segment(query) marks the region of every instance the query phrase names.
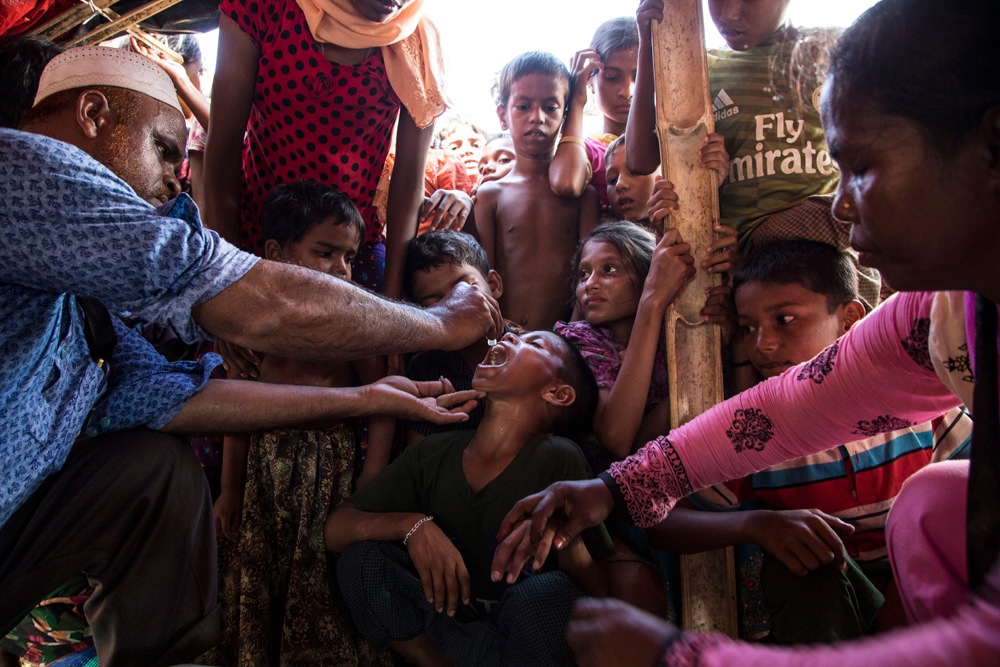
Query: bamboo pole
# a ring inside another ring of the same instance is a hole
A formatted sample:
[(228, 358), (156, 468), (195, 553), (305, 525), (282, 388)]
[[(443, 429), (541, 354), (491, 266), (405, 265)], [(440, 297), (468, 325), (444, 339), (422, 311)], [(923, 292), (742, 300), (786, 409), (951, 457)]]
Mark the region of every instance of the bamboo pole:
[[(715, 130), (708, 82), (701, 0), (665, 0), (664, 21), (652, 23), (656, 104), (656, 122), (664, 177), (674, 182), (680, 205), (665, 224), (678, 228), (683, 239), (691, 245), (695, 256), (701, 258), (714, 238), (713, 223), (719, 219), (718, 176), (700, 165), (699, 156), (706, 135)], [(681, 425), (723, 400), (721, 337), (718, 327), (701, 324), (700, 311), (704, 305), (706, 289), (719, 283), (719, 275), (699, 271), (693, 281), (668, 309), (665, 323), (672, 425)], [(682, 601), (681, 619), (687, 629), (720, 631), (736, 637), (737, 628), (734, 562), (732, 548), (681, 557)]]

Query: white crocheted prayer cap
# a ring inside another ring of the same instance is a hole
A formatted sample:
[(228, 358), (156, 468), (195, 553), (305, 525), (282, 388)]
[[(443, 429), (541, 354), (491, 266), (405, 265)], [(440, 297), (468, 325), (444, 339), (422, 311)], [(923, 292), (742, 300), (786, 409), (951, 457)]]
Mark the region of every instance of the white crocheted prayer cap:
[(73, 47), (53, 58), (43, 70), (34, 103), (35, 105), (52, 94), (66, 90), (100, 86), (118, 87), (140, 92), (181, 111), (173, 83), (164, 70), (143, 56), (122, 49), (98, 46)]

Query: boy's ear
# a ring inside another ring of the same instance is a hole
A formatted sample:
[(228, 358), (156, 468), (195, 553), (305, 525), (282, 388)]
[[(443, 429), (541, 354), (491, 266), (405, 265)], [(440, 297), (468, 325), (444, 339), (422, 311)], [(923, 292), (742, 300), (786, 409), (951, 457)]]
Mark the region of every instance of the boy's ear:
[(859, 301), (853, 300), (841, 305), (841, 322), (844, 332), (848, 331), (855, 323), (864, 317), (866, 313), (864, 305)]
[(264, 258), (273, 261), (281, 261), (282, 251), (280, 244), (274, 239), (267, 239), (264, 244)]
[(557, 383), (544, 388), (542, 396), (545, 401), (558, 408), (565, 408), (570, 406), (576, 401), (576, 393), (573, 387), (560, 381)]
[(95, 90), (85, 90), (78, 95), (75, 110), (75, 120), (86, 138), (95, 139), (105, 131), (113, 127), (116, 120), (106, 97), (102, 92)]
[(486, 277), (490, 288), (491, 296), (495, 299), (499, 300), (503, 293), (503, 283), (500, 274), (496, 271), (491, 269)]
[(497, 114), (501, 127), (502, 131), (509, 131), (509, 127), (507, 117), (506, 109), (505, 105), (500, 104), (496, 108)]

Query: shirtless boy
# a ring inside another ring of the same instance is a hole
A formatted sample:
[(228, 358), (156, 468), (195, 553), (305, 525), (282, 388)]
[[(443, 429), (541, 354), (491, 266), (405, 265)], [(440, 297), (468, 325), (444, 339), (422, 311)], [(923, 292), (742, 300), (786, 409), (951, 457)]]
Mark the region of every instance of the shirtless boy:
[(598, 221), (599, 210), (596, 192), (590, 186), (577, 198), (559, 197), (551, 190), (548, 170), (558, 144), (570, 91), (569, 71), (555, 56), (542, 52), (528, 52), (515, 58), (502, 69), (497, 86), (497, 111), (502, 127), (510, 132), (516, 156), (513, 170), (501, 181), (486, 183), (478, 190), (475, 214), (480, 241), (487, 253), (490, 264), (505, 278), (505, 289), (500, 305), (507, 318), (528, 330), (550, 330), (556, 320), (567, 318), (570, 298), (570, 261), (578, 241), (587, 236)]

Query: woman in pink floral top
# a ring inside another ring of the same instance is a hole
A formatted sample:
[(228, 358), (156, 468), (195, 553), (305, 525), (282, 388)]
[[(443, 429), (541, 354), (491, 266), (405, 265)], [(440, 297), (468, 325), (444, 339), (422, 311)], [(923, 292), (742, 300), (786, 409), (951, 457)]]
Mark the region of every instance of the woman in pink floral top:
[[(531, 520), (536, 562), (552, 543), (559, 548), (618, 504), (640, 525), (656, 524), (685, 493), (850, 439), (924, 420), (962, 403), (972, 405), (976, 420), (971, 465), (960, 462), (933, 464), (907, 482), (889, 518), (888, 541), (898, 586), (913, 627), (853, 643), (786, 649), (740, 643), (718, 635), (682, 632), (664, 622), (614, 602), (592, 601), (579, 604), (568, 632), (581, 664), (745, 665), (830, 667), (844, 665), (1000, 665), (1000, 428), (998, 424), (996, 303), (1000, 296), (1000, 110), (1000, 79), (976, 74), (1000, 69), (994, 34), (1000, 25), (1000, 4), (983, 2), (955, 4), (926, 0), (882, 0), (843, 35), (822, 100), (827, 137), (842, 174), (833, 212), (853, 225), (851, 239), (863, 263), (878, 268), (892, 287), (903, 290), (840, 339), (836, 353), (824, 351), (826, 363), (806, 362), (733, 398), (618, 463), (594, 481), (555, 486), (516, 505), (501, 529), (502, 536), (521, 520)], [(495, 577), (520, 566), (506, 541), (496, 552)], [(819, 548), (815, 555), (822, 562), (839, 564), (843, 553)], [(967, 289), (967, 294), (922, 290)]]

